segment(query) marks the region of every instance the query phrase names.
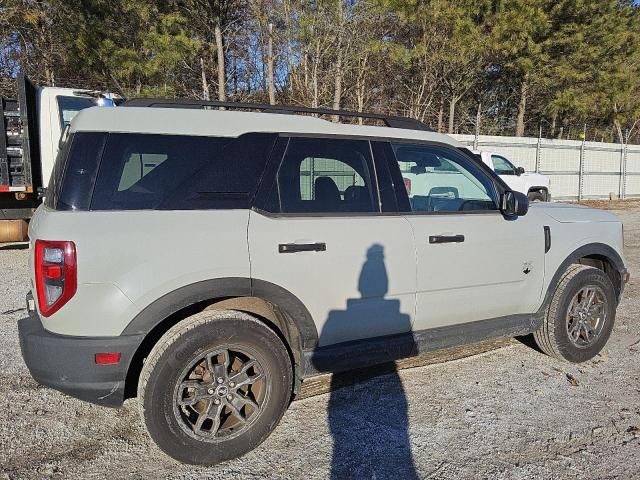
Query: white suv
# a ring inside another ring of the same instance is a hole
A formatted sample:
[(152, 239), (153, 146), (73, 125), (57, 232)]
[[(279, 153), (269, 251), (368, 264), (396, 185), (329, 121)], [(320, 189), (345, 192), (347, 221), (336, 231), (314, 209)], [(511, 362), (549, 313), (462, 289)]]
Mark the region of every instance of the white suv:
[(516, 167), (503, 155), (497, 153), (485, 151), (473, 151), (477, 158), (491, 168), (511, 189), (526, 194), (530, 201), (551, 201), (550, 180), (547, 176), (532, 172), (526, 173), (523, 167)]
[(387, 362), (441, 348), (498, 337), (533, 334), (542, 351), (560, 359), (581, 363), (599, 353), (609, 337), (627, 276), (622, 254), (622, 225), (614, 214), (573, 205), (539, 203), (528, 208), (527, 197), (510, 190), (486, 165), (480, 164), (456, 141), (409, 120), (374, 116), (388, 127), (345, 125), (307, 116), (212, 110), (218, 102), (200, 102), (208, 109), (180, 108), (180, 101), (128, 101), (123, 108), (82, 110), (73, 120), (69, 136), (58, 157), (45, 200), (30, 223), (32, 292), (27, 299), (30, 316), (19, 323), (22, 353), (35, 380), (95, 404), (120, 407), (125, 398), (137, 396), (148, 431), (160, 448), (180, 461), (207, 465), (241, 455), (260, 444), (276, 426), (304, 379), (322, 372), (334, 372)]

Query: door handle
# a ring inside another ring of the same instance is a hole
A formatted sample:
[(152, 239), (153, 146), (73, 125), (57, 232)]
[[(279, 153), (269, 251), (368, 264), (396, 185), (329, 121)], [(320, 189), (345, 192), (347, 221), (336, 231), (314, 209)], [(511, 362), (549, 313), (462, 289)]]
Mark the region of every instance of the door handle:
[(310, 251), (316, 251), (320, 252), (322, 251), (326, 251), (326, 244), (323, 242), (318, 242), (314, 243), (309, 243), (305, 244), (301, 243), (297, 243), (279, 244), (278, 249), (279, 253), (292, 253)]
[(429, 244), (450, 243), (462, 243), (465, 239), (464, 235), (449, 235), (451, 236), (443, 235), (435, 235), (433, 236), (429, 236)]

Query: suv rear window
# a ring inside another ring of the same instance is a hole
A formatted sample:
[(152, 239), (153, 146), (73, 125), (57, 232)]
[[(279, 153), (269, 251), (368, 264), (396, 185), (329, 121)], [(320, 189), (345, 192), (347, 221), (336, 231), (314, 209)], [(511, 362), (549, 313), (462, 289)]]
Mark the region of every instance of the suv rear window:
[(276, 136), (271, 134), (249, 134), (236, 138), (226, 138), (114, 133), (108, 135), (102, 156), (91, 203), (91, 210), (181, 209), (215, 209), (248, 208), (256, 190), (266, 163), (266, 159)]

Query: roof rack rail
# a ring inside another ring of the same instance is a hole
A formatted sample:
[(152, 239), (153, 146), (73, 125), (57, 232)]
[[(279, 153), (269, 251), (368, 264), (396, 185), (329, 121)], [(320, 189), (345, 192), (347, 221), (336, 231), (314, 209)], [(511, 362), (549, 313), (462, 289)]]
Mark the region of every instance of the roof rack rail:
[(174, 99), (152, 98), (134, 98), (124, 102), (120, 106), (128, 107), (183, 108), (221, 107), (230, 109), (247, 110), (257, 110), (267, 113), (289, 114), (302, 113), (307, 113), (325, 115), (336, 115), (340, 116), (379, 120), (383, 122), (387, 127), (427, 131), (434, 131), (420, 120), (405, 117), (382, 115), (384, 114), (316, 108), (290, 105), (276, 105), (220, 101), (198, 100), (179, 98)]

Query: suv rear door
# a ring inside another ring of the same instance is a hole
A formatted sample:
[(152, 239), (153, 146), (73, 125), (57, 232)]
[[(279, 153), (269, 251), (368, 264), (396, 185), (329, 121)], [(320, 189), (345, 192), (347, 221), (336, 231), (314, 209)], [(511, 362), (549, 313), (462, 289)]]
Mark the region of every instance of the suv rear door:
[(417, 284), (416, 330), (439, 327), (536, 311), (544, 275), (544, 229), (534, 213), (512, 220), (505, 219), (498, 208), (498, 192), (491, 176), (469, 158), (454, 148), (443, 145), (396, 143), (385, 145), (389, 158), (394, 158), (391, 171), (400, 176), (395, 183), (399, 202), (406, 210), (406, 216), (414, 231), (418, 269)]
[(401, 215), (388, 216), (381, 213), (381, 199), (369, 142), (365, 140), (293, 137), (280, 139), (279, 151), (263, 184), (249, 222), (249, 246), (252, 278), (271, 282), (291, 292), (306, 306), (314, 319), (319, 335), (319, 347), (352, 340), (402, 333), (410, 331), (415, 305), (415, 253), (411, 226)]

